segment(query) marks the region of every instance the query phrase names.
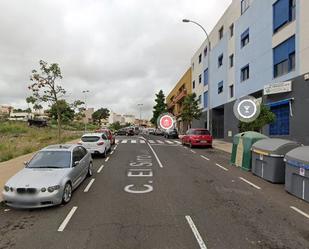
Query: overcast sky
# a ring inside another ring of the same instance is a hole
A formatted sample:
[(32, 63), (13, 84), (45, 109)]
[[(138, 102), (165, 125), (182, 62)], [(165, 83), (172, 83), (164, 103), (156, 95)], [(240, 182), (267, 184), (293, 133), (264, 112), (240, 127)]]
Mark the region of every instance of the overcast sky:
[(61, 83), (68, 93), (69, 102), (75, 99), (83, 99), (82, 90), (89, 90), (87, 101), (88, 106), (96, 108), (105, 107), (119, 113), (138, 114), (137, 103), (143, 103), (143, 117), (151, 118), (154, 94), (161, 89), (167, 94), (190, 65), (190, 59), (203, 41), (205, 35), (196, 26), (180, 22), (184, 18), (188, 18), (198, 21), (210, 31), (232, 0), (54, 0), (0, 0), (0, 104), (9, 104), (15, 107), (26, 108), (25, 98), (30, 94), (28, 88), (30, 71), (38, 66), (40, 58), (50, 63), (56, 62), (60, 65), (64, 77)]

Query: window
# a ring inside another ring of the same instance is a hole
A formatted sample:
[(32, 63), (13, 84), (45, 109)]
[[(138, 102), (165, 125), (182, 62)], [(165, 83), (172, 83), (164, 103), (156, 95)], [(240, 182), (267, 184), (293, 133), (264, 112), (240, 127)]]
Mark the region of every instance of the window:
[(201, 104), (202, 102), (201, 95), (199, 95), (198, 99), (198, 103)]
[(230, 31), (230, 37), (233, 37), (234, 33), (234, 24), (230, 25), (229, 29)]
[(290, 113), (289, 104), (284, 104), (282, 105), (271, 107), (271, 111), (276, 115), (276, 119), (274, 123), (270, 124), (269, 129), (269, 134), (273, 136), (276, 135), (289, 135), (289, 119)]
[(274, 73), (274, 78), (284, 75), (294, 70), (295, 70), (295, 36), (293, 36), (273, 49)]
[(229, 92), (230, 98), (233, 98), (234, 96), (234, 85), (230, 85), (229, 88)]
[(208, 68), (204, 70), (204, 86), (207, 85), (208, 85)]
[(207, 108), (208, 106), (208, 91), (204, 92), (204, 108)]
[(200, 73), (199, 78), (199, 85), (202, 81), (202, 75)]
[(249, 65), (246, 66), (241, 69), (241, 82), (248, 80), (250, 76), (249, 67)]
[(249, 42), (249, 28), (244, 32), (242, 33), (241, 38), (241, 48), (245, 47)]
[(195, 81), (193, 81), (192, 84), (193, 90), (195, 87)]
[(234, 65), (234, 54), (233, 54), (229, 56), (229, 61), (230, 67), (231, 69)]
[(202, 55), (200, 53), (199, 58), (199, 65), (202, 61)]
[(221, 54), (218, 58), (218, 67), (221, 67), (223, 64), (223, 54)]
[(218, 83), (218, 94), (221, 94), (223, 91), (223, 81), (222, 81)]
[(207, 55), (207, 50), (208, 50), (206, 46), (204, 49), (204, 57), (208, 56)]
[(245, 13), (245, 11), (249, 8), (250, 4), (250, 1), (248, 0), (242, 0), (241, 3), (241, 14)]
[(279, 0), (273, 4), (273, 29), (274, 33), (276, 32), (282, 27), (288, 23), (294, 21), (296, 18), (296, 0)]
[(223, 37), (224, 31), (224, 27), (222, 26), (219, 31), (219, 39), (220, 41)]

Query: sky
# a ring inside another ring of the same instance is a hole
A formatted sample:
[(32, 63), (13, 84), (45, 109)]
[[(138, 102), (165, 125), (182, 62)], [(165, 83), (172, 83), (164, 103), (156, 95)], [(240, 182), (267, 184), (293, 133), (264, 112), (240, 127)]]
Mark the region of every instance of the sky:
[(27, 108), (25, 98), (31, 94), (28, 88), (31, 71), (38, 68), (41, 59), (50, 63), (58, 63), (64, 76), (60, 83), (67, 91), (67, 99), (70, 103), (77, 99), (84, 100), (83, 90), (90, 90), (86, 95), (87, 106), (97, 108), (105, 107), (120, 114), (133, 114), (139, 117), (139, 108), (136, 104), (143, 104), (142, 111), (143, 118), (151, 118), (155, 95), (161, 88), (166, 96), (184, 73), (190, 66), (191, 57), (203, 42), (205, 35), (198, 27), (190, 23), (182, 23), (183, 17), (200, 22), (209, 31), (213, 28), (232, 0), (76, 0), (0, 0), (0, 105), (5, 104), (11, 105), (17, 108)]

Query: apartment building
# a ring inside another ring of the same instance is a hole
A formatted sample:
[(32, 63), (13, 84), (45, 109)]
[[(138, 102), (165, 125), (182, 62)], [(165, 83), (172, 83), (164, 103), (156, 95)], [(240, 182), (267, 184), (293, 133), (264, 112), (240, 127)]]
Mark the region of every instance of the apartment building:
[(259, 98), (276, 114), (276, 121), (264, 129), (264, 133), (272, 137), (291, 138), (309, 145), (309, 130), (305, 128), (309, 126), (309, 114), (305, 111), (309, 104), (309, 84), (308, 80), (309, 64), (309, 34), (306, 30), (309, 26), (309, 1), (303, 0), (234, 0), (209, 35), (211, 45), (209, 49), (206, 39), (191, 59), (192, 75), (192, 89), (201, 99), (201, 106), (203, 110), (202, 118), (193, 122), (193, 127), (207, 127), (207, 109), (210, 109), (210, 129), (215, 137), (230, 140), (234, 134), (238, 132), (238, 122), (233, 113), (233, 105), (236, 99), (249, 95)]
[(188, 123), (182, 120), (181, 116), (183, 105), (183, 103), (184, 99), (187, 95), (192, 93), (192, 85), (191, 87), (192, 77), (191, 68), (189, 68), (177, 83), (176, 85), (167, 96), (166, 101), (168, 109), (168, 111), (174, 115), (177, 121), (176, 126), (180, 134), (184, 133), (188, 128)]

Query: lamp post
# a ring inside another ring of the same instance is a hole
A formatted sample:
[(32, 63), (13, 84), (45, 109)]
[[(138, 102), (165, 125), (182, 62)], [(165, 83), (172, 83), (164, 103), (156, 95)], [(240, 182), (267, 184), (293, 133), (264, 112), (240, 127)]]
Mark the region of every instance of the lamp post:
[(208, 34), (206, 30), (202, 25), (197, 22), (187, 19), (185, 19), (181, 20), (185, 23), (192, 23), (200, 27), (204, 32), (205, 33), (208, 44), (207, 49), (208, 49), (207, 53), (208, 61), (208, 91), (207, 108), (207, 128), (210, 132), (210, 76), (209, 78), (210, 74), (210, 39)]
[(143, 104), (136, 104), (139, 106), (140, 116), (140, 126), (141, 128), (142, 119), (141, 121), (141, 116), (142, 108)]
[(84, 130), (85, 134), (86, 132), (87, 126), (86, 113), (87, 109), (86, 98), (87, 96), (85, 95), (91, 91), (88, 90), (83, 90), (82, 93), (84, 94), (84, 98), (85, 110), (85, 117)]

